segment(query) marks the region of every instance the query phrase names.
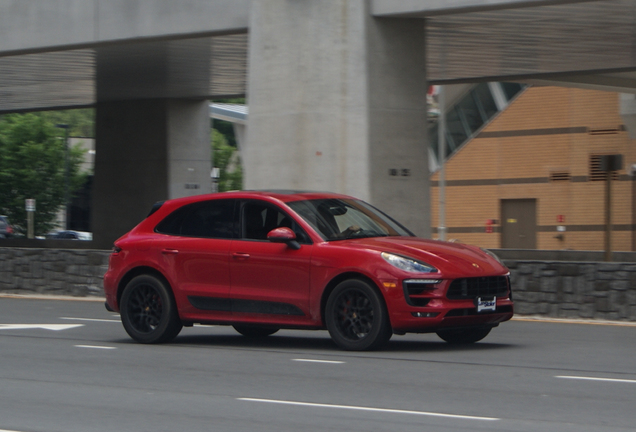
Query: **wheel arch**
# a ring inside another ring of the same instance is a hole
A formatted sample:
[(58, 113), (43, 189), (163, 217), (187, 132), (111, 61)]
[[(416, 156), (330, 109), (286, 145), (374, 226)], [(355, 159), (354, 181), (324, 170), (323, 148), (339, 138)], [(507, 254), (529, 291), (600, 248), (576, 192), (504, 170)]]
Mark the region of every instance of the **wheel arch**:
[(127, 285), (131, 280), (137, 276), (142, 275), (151, 275), (156, 277), (166, 284), (166, 286), (173, 297), (174, 301), (174, 293), (171, 285), (167, 278), (158, 270), (152, 267), (148, 266), (140, 266), (132, 269), (127, 272), (121, 279), (118, 286), (117, 293), (117, 304), (120, 305), (121, 303), (121, 297), (124, 290)]
[(320, 314), (323, 325), (325, 325), (325, 311), (327, 302), (330, 295), (338, 284), (349, 279), (358, 279), (368, 283), (373, 289), (375, 289), (382, 299), (384, 304), (384, 308), (387, 309), (386, 299), (376, 282), (368, 276), (362, 273), (353, 271), (339, 274), (329, 281), (322, 293), (320, 307)]

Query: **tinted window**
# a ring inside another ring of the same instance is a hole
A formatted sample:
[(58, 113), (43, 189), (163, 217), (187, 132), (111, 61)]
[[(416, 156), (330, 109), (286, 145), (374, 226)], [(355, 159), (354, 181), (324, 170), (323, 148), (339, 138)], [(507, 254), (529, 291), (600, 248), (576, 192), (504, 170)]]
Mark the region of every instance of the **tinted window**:
[(190, 204), (177, 209), (156, 226), (155, 231), (159, 233), (174, 235), (194, 237), (213, 238), (223, 238), (228, 239), (237, 237), (237, 218), (235, 212), (235, 208), (236, 200), (211, 200)]
[(413, 236), (411, 232), (392, 219), (373, 207), (359, 200), (341, 199), (319, 199), (315, 200), (297, 201), (287, 204), (327, 240), (340, 240), (350, 238), (393, 236)]
[(309, 237), (304, 231), (292, 218), (280, 209), (275, 206), (266, 203), (254, 201), (250, 201), (243, 204), (243, 238), (254, 240), (266, 240), (269, 232), (273, 229), (280, 227), (287, 227), (291, 229), (296, 233), (297, 239), (300, 243), (312, 243)]

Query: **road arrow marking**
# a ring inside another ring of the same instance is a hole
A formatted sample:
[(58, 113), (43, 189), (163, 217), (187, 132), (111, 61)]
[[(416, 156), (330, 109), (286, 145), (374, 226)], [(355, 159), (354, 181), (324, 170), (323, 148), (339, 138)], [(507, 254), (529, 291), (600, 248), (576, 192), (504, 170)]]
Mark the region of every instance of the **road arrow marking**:
[(85, 326), (82, 324), (0, 324), (0, 330), (12, 330), (35, 329), (43, 329), (55, 331), (65, 330)]

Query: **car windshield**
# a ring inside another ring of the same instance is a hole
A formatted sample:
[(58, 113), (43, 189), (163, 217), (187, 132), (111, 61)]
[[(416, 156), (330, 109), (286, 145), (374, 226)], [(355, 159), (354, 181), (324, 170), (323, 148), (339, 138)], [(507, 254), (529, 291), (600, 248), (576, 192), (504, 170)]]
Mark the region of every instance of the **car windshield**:
[(291, 202), (287, 204), (296, 212), (326, 240), (342, 240), (352, 238), (360, 238), (394, 236), (413, 236), (413, 234), (397, 222), (363, 201), (348, 199), (316, 199)]

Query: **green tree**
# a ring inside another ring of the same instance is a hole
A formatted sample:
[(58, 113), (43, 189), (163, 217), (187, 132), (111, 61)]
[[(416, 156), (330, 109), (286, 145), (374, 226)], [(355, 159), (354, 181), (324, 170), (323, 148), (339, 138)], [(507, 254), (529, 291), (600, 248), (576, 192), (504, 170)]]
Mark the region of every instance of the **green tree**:
[(212, 129), (211, 139), (212, 145), (212, 165), (220, 169), (220, 176), (218, 180), (218, 188), (219, 192), (242, 189), (242, 168), (238, 152), (236, 148), (228, 144), (226, 137), (216, 129)]
[(65, 124), (69, 126), (69, 136), (76, 137), (90, 138), (94, 137), (94, 120), (95, 114), (94, 109), (87, 108), (85, 109), (76, 109), (56, 111), (47, 111), (36, 113), (34, 115), (42, 116), (45, 120), (54, 125), (59, 124)]
[[(25, 198), (36, 198), (35, 227), (35, 235), (47, 234), (53, 227), (57, 212), (63, 207), (65, 195), (65, 152), (64, 131), (56, 127), (41, 114), (36, 114), (11, 114), (0, 117), (0, 213), (9, 216), (12, 223), (18, 225), (18, 230), (23, 232), (26, 224)], [(81, 187), (86, 180), (86, 175), (79, 172), (84, 151), (78, 147), (69, 149), (69, 191), (71, 195)]]

